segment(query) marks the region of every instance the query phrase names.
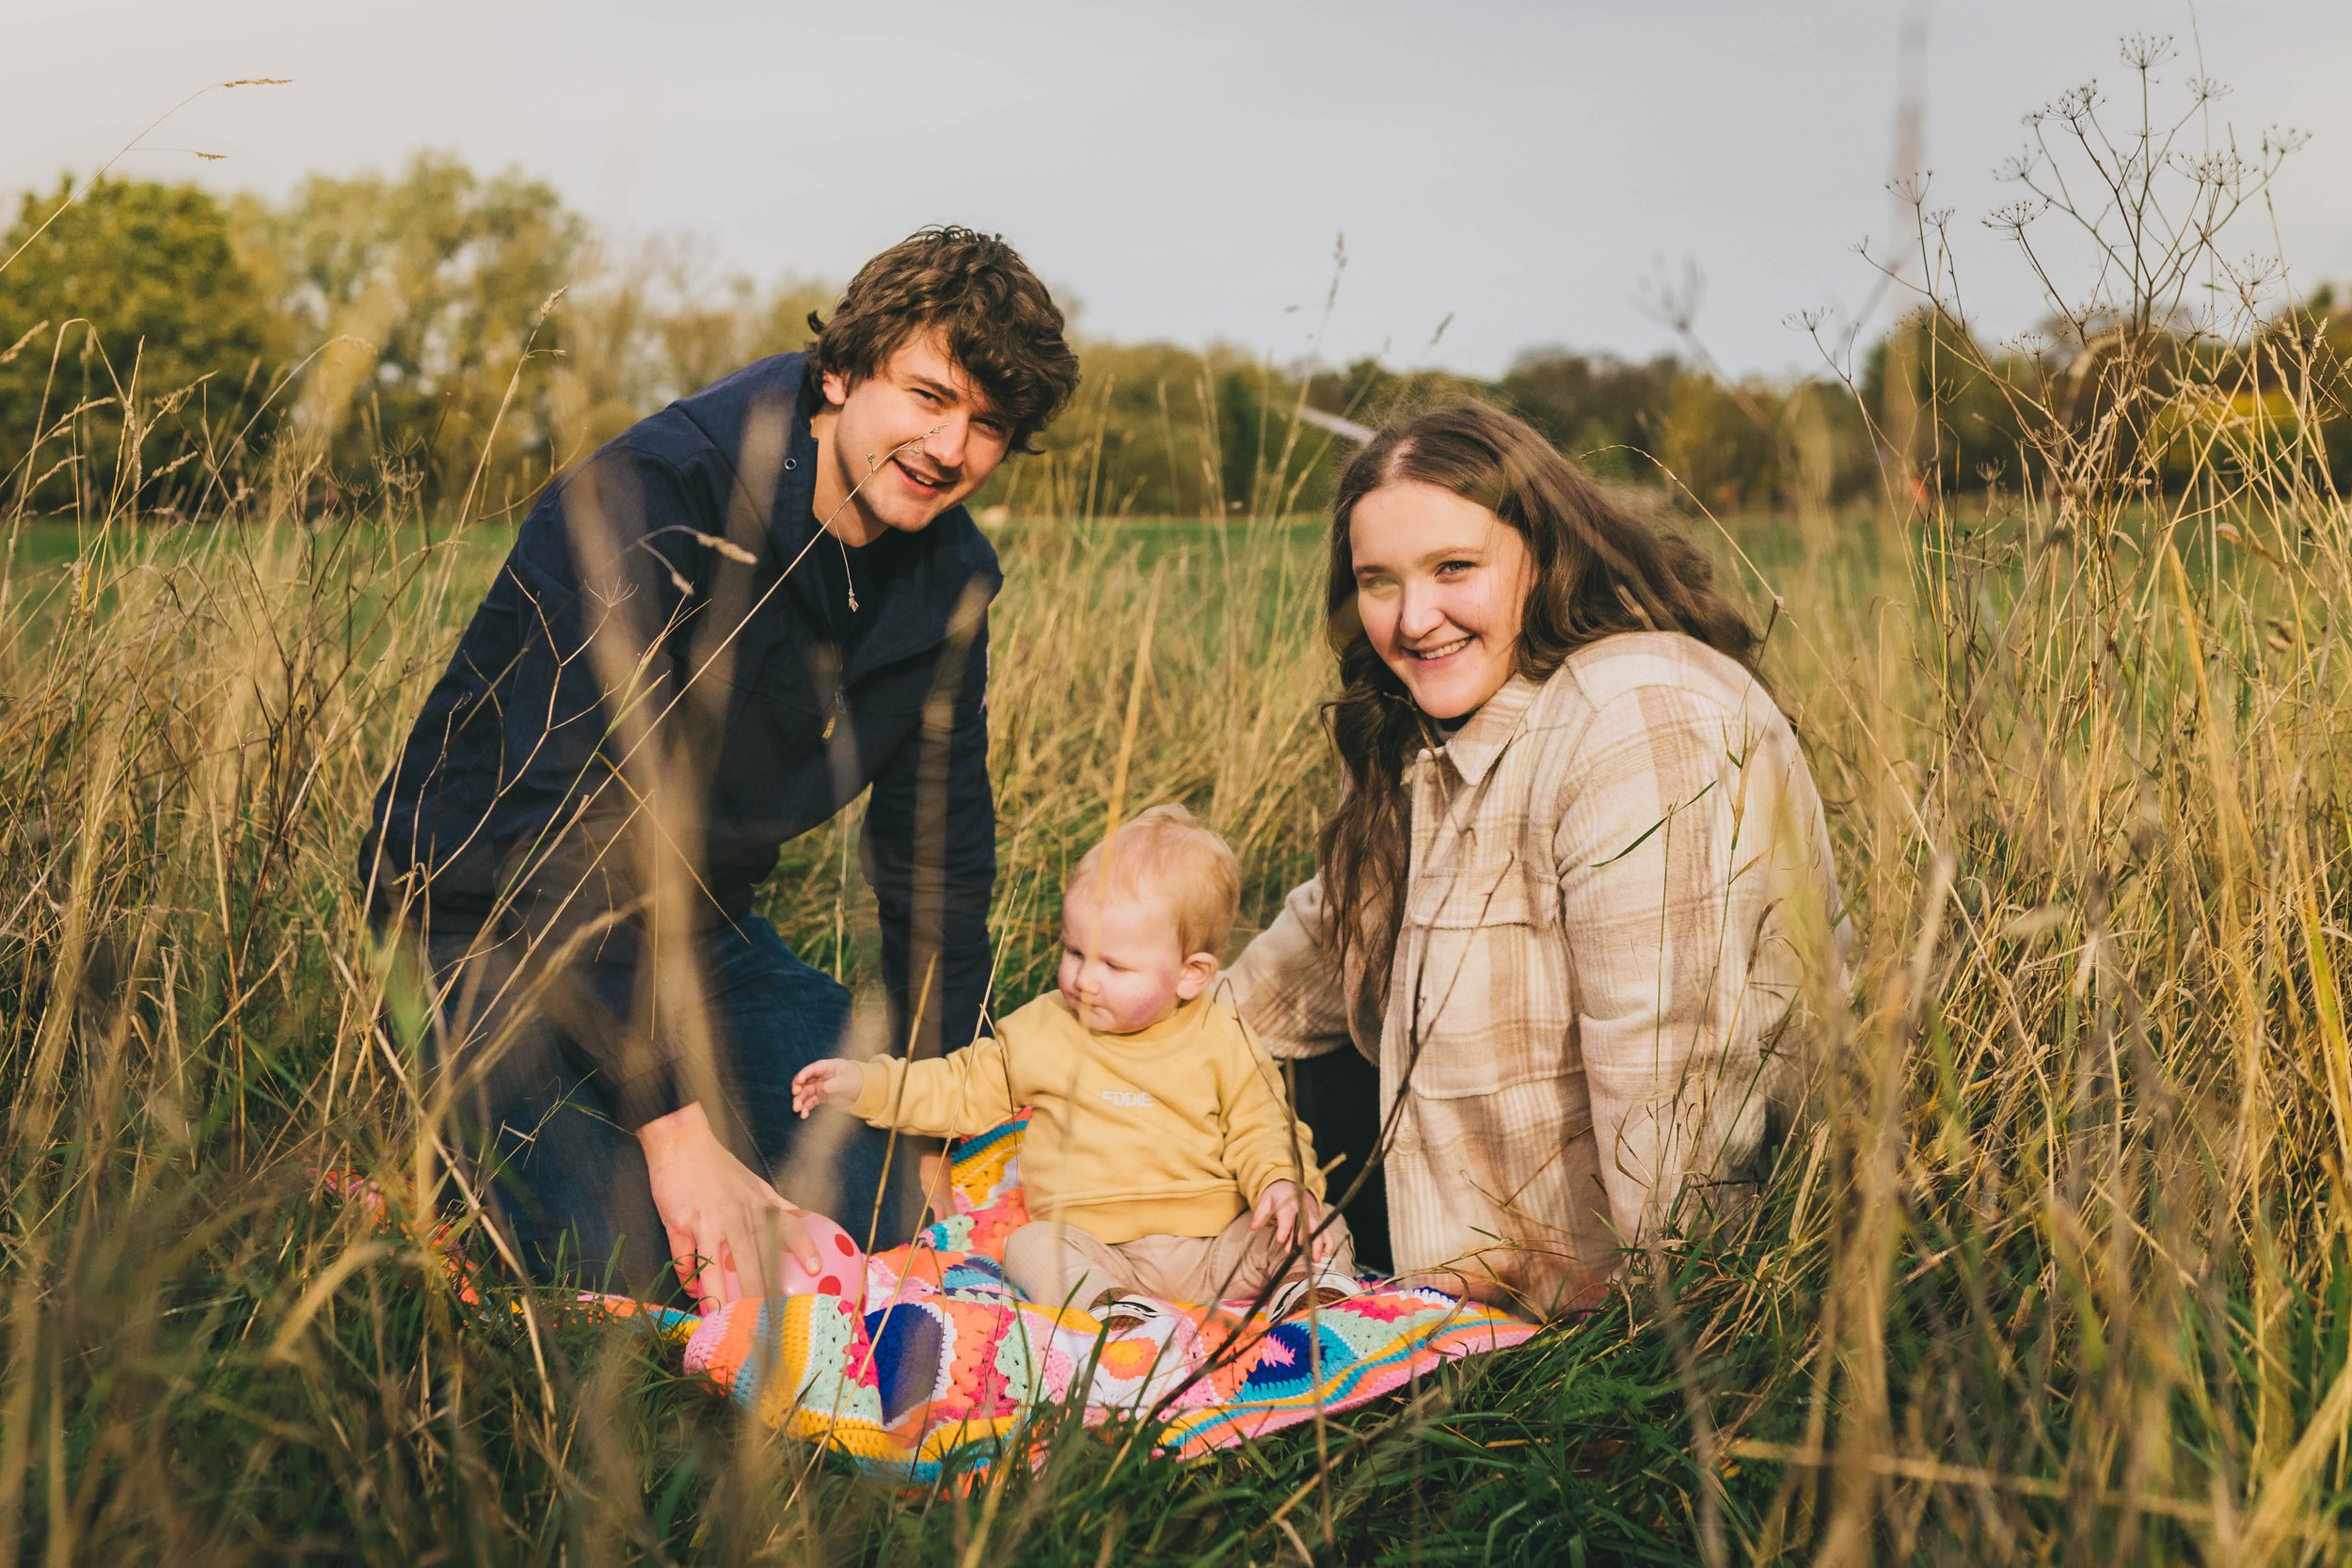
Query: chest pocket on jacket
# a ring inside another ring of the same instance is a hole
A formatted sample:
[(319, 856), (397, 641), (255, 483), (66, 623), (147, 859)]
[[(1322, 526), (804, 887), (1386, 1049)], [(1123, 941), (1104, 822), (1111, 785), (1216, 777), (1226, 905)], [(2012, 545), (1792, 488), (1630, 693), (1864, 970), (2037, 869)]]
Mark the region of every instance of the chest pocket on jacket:
[(1403, 1007), (1391, 1006), (1390, 1022), (1411, 1032), (1401, 1043), (1407, 1053), (1406, 1092), (1438, 1100), (1490, 1095), (1514, 1085), (1556, 1078), (1580, 1069), (1572, 1040), (1575, 1014), (1574, 988), (1559, 915), (1557, 888), (1543, 872), (1514, 855), (1469, 857), (1458, 871), (1414, 876), (1399, 953), (1409, 967), (1396, 980), (1406, 988)]

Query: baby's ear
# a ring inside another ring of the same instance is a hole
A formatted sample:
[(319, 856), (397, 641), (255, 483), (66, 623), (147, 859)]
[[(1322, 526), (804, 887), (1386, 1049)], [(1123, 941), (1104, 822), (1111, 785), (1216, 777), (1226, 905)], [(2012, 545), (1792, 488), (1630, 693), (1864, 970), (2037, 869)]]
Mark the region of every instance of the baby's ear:
[(1183, 1000), (1190, 1001), (1204, 993), (1220, 970), (1216, 955), (1203, 951), (1195, 953), (1187, 957), (1180, 973), (1176, 987), (1177, 995)]

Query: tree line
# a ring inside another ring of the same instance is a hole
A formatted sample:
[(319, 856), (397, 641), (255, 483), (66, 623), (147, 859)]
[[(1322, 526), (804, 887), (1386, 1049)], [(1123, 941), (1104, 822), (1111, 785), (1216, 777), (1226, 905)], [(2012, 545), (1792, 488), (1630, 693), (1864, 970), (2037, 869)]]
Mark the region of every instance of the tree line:
[[(762, 355), (800, 347), (836, 291), (813, 278), (761, 285), (719, 270), (689, 242), (659, 241), (616, 252), (543, 182), (425, 153), (395, 175), (313, 176), (278, 202), (177, 183), (109, 178), (24, 194), (0, 251), (0, 506), (36, 515), (126, 499), (146, 515), (210, 515), (292, 474), (327, 504), (397, 493), (441, 516), (493, 517), (527, 501), (550, 474), (644, 414)], [(1824, 507), (2055, 482), (2048, 432), (2133, 417), (2104, 393), (2123, 360), (2219, 389), (2189, 419), (2177, 401), (2124, 447), (2150, 486), (2195, 470), (2199, 454), (2299, 445), (2339, 473), (2352, 458), (2344, 374), (2352, 334), (2327, 290), (2281, 311), (2252, 342), (2216, 344), (2151, 322), (2071, 324), (2072, 330), (1994, 347), (1932, 309), (1904, 319), (1865, 353), (1857, 372), (1792, 381), (1726, 378), (1686, 355), (1629, 360), (1556, 346), (1532, 347), (1491, 381), (1359, 361), (1337, 372), (1284, 366), (1233, 348), (1080, 341), (1086, 380), (1076, 406), (1047, 437), (1043, 461), (1008, 466), (981, 504), (1086, 515), (1271, 515), (1321, 504), (1348, 449), (1329, 421), (1371, 422), (1400, 403), (1470, 391), (1513, 407), (1602, 480), (1662, 489), (1708, 509)]]

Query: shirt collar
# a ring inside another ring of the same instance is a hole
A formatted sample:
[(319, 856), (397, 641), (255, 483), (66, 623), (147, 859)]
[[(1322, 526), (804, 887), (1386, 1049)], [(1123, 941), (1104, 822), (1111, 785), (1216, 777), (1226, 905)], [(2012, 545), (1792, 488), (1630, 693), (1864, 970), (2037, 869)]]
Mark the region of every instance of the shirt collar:
[(782, 471), (777, 475), (768, 526), (777, 571), (800, 562), (800, 569), (790, 571), (789, 590), (814, 626), (829, 626), (822, 598), (822, 576), (803, 558), (813, 547), (819, 529), (813, 509), (818, 447), (809, 421), (819, 404), (813, 393), (818, 378), (806, 373), (804, 360), (797, 366)]
[(1440, 750), (1465, 782), (1474, 785), (1481, 782), (1509, 740), (1515, 736), (1542, 684), (1517, 673), (1471, 715)]

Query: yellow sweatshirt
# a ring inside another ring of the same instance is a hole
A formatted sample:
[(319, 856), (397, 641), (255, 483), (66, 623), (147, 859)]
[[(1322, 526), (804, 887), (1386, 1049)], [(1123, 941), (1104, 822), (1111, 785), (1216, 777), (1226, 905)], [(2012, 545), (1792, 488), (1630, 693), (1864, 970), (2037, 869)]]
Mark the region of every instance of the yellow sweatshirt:
[(850, 1110), (872, 1125), (929, 1136), (969, 1136), (1002, 1123), (1024, 1105), (1032, 1111), (1019, 1160), (1028, 1210), (1034, 1218), (1059, 1220), (1113, 1244), (1147, 1235), (1214, 1236), (1251, 1207), (1268, 1182), (1290, 1178), (1320, 1198), (1326, 1191), (1306, 1128), (1291, 1115), (1278, 1068), (1251, 1040), (1228, 1005), (1204, 996), (1148, 1029), (1127, 1036), (1087, 1030), (1057, 991), (1037, 999), (1002, 1021), (997, 1035), (944, 1056), (914, 1062), (885, 1057), (864, 1062), (864, 1087)]

